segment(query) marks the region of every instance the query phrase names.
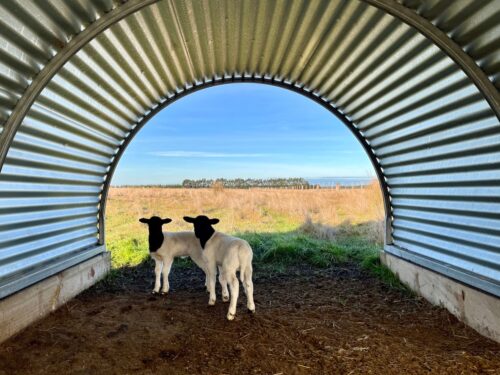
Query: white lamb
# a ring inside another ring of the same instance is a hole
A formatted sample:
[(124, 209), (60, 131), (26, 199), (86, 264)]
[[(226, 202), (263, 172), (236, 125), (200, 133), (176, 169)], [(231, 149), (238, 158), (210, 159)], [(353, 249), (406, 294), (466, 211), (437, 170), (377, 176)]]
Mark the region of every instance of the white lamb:
[(239, 292), (239, 282), (236, 275), (236, 271), (240, 271), (240, 278), (243, 284), (244, 290), (247, 297), (247, 307), (250, 312), (255, 313), (255, 306), (253, 297), (252, 264), (253, 252), (249, 244), (244, 240), (215, 231), (211, 226), (218, 223), (218, 219), (211, 219), (202, 215), (195, 218), (188, 217), (184, 217), (185, 222), (194, 223), (194, 231), (203, 249), (203, 253), (207, 267), (208, 287), (210, 295), (209, 300), (209, 305), (214, 305), (216, 300), (215, 288), (217, 269), (219, 265), (219, 281), (223, 289), (223, 298), (228, 295), (227, 288), (227, 283), (229, 283), (231, 294), (231, 299), (227, 316), (227, 320), (233, 320), (236, 313), (236, 308)]
[(139, 221), (148, 225), (149, 231), (149, 245), (150, 255), (155, 261), (155, 282), (153, 294), (160, 293), (161, 277), (163, 273), (163, 281), (162, 294), (167, 294), (169, 290), (169, 283), (168, 278), (173, 261), (175, 257), (189, 256), (197, 266), (201, 268), (205, 273), (206, 277), (205, 285), (207, 285), (207, 275), (205, 262), (199, 240), (195, 236), (193, 232), (162, 232), (162, 225), (171, 222), (169, 218), (164, 219), (154, 216), (149, 219), (141, 218)]

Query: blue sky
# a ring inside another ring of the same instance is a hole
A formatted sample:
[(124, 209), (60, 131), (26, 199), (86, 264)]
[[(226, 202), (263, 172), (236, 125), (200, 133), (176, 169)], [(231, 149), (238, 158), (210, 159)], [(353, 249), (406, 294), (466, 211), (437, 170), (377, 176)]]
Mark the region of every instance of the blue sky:
[(307, 178), (322, 177), (366, 177), (374, 175), (373, 169), (364, 151), (350, 131), (332, 114), (313, 101), (293, 92), (280, 88), (259, 84), (240, 83), (213, 87), (196, 92), (170, 105), (154, 117), (139, 133), (126, 150), (114, 175), (112, 185), (161, 184), (181, 183), (184, 178), (240, 178), (303, 177)]

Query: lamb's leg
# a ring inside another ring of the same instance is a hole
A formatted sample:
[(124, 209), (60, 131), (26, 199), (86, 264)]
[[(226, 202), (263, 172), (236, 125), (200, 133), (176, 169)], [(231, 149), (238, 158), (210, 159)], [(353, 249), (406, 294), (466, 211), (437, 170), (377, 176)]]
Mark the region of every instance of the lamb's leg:
[(246, 271), (244, 276), (244, 280), (243, 282), (245, 287), (247, 299), (247, 307), (250, 312), (255, 313), (255, 305), (253, 295), (253, 288), (252, 273), (252, 269), (250, 266)]
[(207, 291), (208, 293), (209, 291), (209, 278), (208, 267), (205, 260), (202, 255), (196, 254), (191, 254), (191, 258), (196, 265), (201, 269), (202, 269), (205, 274), (205, 284), (204, 284)]
[(155, 294), (159, 293), (161, 282), (161, 274), (163, 266), (163, 262), (154, 258), (155, 262), (155, 283), (154, 288), (152, 293)]
[(239, 281), (236, 276), (235, 272), (225, 272), (225, 277), (229, 284), (231, 297), (230, 302), (229, 311), (228, 309), (227, 319), (229, 320), (233, 320), (235, 316), (237, 303), (239, 292)]
[(209, 282), (209, 294), (210, 292), (209, 300), (209, 304), (210, 306), (215, 305), (216, 299), (215, 287), (216, 281), (217, 268), (215, 264), (210, 264), (209, 266), (208, 264)]
[(173, 261), (173, 258), (168, 258), (164, 261), (162, 273), (163, 275), (163, 281), (162, 294), (167, 294), (169, 290), (169, 275)]
[(222, 267), (220, 266), (218, 266), (219, 276), (219, 282), (222, 288), (222, 298), (223, 302), (228, 302), (229, 300), (229, 293), (227, 284), (227, 280), (226, 280), (222, 271)]

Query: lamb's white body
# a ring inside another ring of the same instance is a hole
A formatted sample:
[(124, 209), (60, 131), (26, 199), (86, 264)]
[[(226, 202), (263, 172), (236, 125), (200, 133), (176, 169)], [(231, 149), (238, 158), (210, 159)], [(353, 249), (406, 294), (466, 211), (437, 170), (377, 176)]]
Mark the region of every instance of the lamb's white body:
[(150, 256), (155, 260), (155, 284), (153, 293), (158, 293), (160, 290), (161, 280), (161, 276), (163, 273), (163, 282), (162, 293), (165, 294), (169, 292), (169, 283), (168, 278), (173, 261), (176, 257), (189, 256), (197, 266), (201, 268), (207, 276), (206, 265), (201, 246), (199, 241), (193, 232), (163, 232), (164, 238), (163, 242), (160, 248), (154, 252), (150, 252)]
[(253, 252), (249, 244), (244, 240), (215, 231), (206, 243), (203, 251), (203, 255), (206, 262), (208, 274), (208, 287), (210, 295), (209, 301), (209, 305), (214, 305), (216, 300), (215, 287), (216, 281), (217, 267), (219, 267), (219, 280), (222, 287), (223, 300), (227, 300), (229, 295), (227, 285), (228, 283), (231, 293), (231, 299), (227, 319), (233, 320), (236, 312), (236, 308), (239, 292), (239, 282), (236, 275), (236, 271), (240, 271), (240, 276), (247, 298), (247, 307), (252, 312), (256, 311), (253, 297), (252, 265)]

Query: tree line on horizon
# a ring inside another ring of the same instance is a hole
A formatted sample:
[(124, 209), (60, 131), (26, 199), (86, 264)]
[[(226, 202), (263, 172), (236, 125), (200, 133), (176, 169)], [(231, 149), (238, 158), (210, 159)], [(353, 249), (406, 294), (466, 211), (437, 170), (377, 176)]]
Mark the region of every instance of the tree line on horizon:
[(317, 185), (311, 185), (305, 178), (280, 178), (258, 179), (253, 179), (249, 178), (245, 179), (241, 178), (231, 179), (220, 178), (216, 179), (184, 179), (181, 184), (164, 184), (122, 185), (113, 185), (113, 187), (120, 188), (136, 187), (149, 188), (230, 188), (238, 188), (242, 189), (255, 188), (281, 188), (306, 189), (317, 188)]
[(247, 178), (247, 179), (240, 178), (232, 179), (219, 178), (217, 179), (196, 179), (198, 180), (187, 179), (183, 180), (182, 187), (187, 188), (209, 188), (213, 187), (234, 188), (246, 189), (247, 188), (290, 188), (307, 189), (312, 187), (306, 179), (302, 178), (280, 178), (258, 179)]

